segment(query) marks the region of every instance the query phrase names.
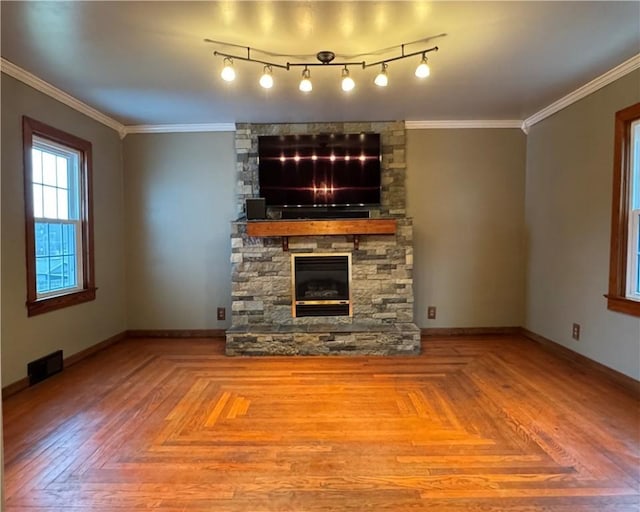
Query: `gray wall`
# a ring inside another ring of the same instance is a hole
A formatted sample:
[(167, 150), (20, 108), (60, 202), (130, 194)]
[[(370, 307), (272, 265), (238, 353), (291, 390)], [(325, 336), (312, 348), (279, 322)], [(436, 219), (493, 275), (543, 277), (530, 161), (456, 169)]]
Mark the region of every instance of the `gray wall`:
[[(0, 511), (4, 510), (4, 448), (3, 425), (2, 413), (3, 409), (2, 404), (2, 397), (0, 392)], [(0, 349), (0, 383), (2, 382), (1, 375), (1, 368), (2, 352)], [(0, 264), (0, 283), (2, 283), (2, 269)], [(1, 293), (0, 295), (0, 320), (1, 318), (2, 311), (1, 302)], [(2, 218), (2, 212), (0, 207), (0, 225)], [(0, 253), (2, 244), (0, 242)]]
[[(524, 195), (526, 136), (519, 129), (430, 129), (408, 131), (407, 146), (407, 172), (408, 214), (414, 218), (414, 273), (415, 320), (419, 327), (493, 327), (522, 325), (524, 317)], [(437, 320), (427, 320), (426, 309), (431, 305), (437, 307)]]
[[(235, 217), (235, 163), (234, 132), (215, 133), (141, 134), (127, 136), (124, 141), (125, 182), (127, 226), (127, 308), (129, 329), (213, 329), (229, 327), (231, 299), (230, 223)], [(218, 306), (227, 307), (227, 321), (217, 322), (215, 313)]]
[[(12, 383), (26, 376), (26, 363), (61, 348), (67, 357), (126, 330), (125, 300), (124, 215), (121, 142), (116, 132), (10, 77), (2, 73), (1, 118), (2, 165), (1, 216), (2, 243), (1, 248), (2, 281), (1, 286), (1, 314), (2, 385)], [(25, 307), (26, 291), (22, 133), (22, 115), (26, 115), (90, 141), (93, 146), (93, 209), (94, 215), (96, 283), (98, 288), (96, 300), (29, 318)]]
[[(635, 71), (532, 127), (527, 140), (526, 223), (528, 239), (527, 309), (525, 325), (528, 329), (562, 344), (573, 350), (640, 380), (640, 318), (608, 311), (603, 295), (608, 289), (614, 125), (614, 112), (640, 101), (640, 71)], [(582, 325), (581, 341), (576, 342), (570, 338), (573, 321)]]
[[(230, 221), (235, 217), (236, 161), (233, 132), (129, 135), (122, 143), (114, 131), (3, 74), (2, 79), (2, 294), (2, 377), (4, 386), (25, 376), (27, 362), (61, 347), (68, 356), (127, 329), (197, 329), (226, 328), (230, 323), (215, 320), (215, 307), (230, 307)], [(631, 376), (640, 378), (640, 319), (607, 311), (602, 294), (607, 291), (613, 127), (613, 112), (640, 100), (640, 72), (634, 72), (532, 127), (528, 137), (518, 130), (407, 130), (407, 209), (414, 222), (414, 283), (416, 323), (421, 327), (487, 327), (520, 325)], [(31, 318), (26, 317), (21, 118), (25, 114), (90, 140), (94, 147), (94, 201), (98, 300)], [(582, 323), (582, 341), (570, 340), (571, 322)], [(438, 306), (438, 319), (426, 320), (426, 306)]]

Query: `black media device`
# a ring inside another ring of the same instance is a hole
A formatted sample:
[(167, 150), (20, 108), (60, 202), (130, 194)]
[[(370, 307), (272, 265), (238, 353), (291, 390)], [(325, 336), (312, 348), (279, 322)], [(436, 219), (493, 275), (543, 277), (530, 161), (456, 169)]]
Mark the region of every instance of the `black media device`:
[(266, 206), (288, 208), (320, 208), (359, 207), (380, 205), (381, 187), (381, 153), (380, 134), (370, 133), (352, 134), (291, 135), (281, 136), (262, 136), (258, 137), (259, 179), (260, 194), (265, 200)]
[(265, 198), (246, 198), (246, 214), (247, 220), (258, 220), (265, 219), (266, 215)]

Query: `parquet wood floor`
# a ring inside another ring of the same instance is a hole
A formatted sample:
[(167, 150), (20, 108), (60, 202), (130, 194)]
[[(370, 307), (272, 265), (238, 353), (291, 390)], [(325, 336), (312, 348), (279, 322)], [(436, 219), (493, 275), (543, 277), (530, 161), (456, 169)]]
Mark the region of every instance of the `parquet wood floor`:
[(515, 336), (425, 340), (421, 357), (293, 357), (225, 358), (222, 340), (126, 340), (9, 399), (4, 404), (6, 512), (79, 511), (242, 512), (285, 511), (588, 512), (640, 511), (640, 466), (639, 399), (604, 378), (548, 353), (533, 342)]

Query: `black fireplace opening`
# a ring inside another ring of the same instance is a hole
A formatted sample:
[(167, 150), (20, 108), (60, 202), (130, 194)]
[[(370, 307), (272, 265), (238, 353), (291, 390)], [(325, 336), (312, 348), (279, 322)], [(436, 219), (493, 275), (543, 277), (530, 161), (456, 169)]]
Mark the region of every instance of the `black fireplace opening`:
[(293, 262), (293, 317), (324, 316), (351, 316), (350, 289), (350, 254), (314, 255), (292, 255)]

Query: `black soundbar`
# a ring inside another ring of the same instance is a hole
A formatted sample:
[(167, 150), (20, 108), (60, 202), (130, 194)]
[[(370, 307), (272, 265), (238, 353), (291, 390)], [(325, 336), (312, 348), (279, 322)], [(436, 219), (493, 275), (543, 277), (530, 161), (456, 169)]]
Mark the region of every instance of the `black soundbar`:
[(358, 210), (326, 208), (287, 208), (282, 210), (282, 219), (332, 219), (369, 218), (370, 216), (368, 210)]

